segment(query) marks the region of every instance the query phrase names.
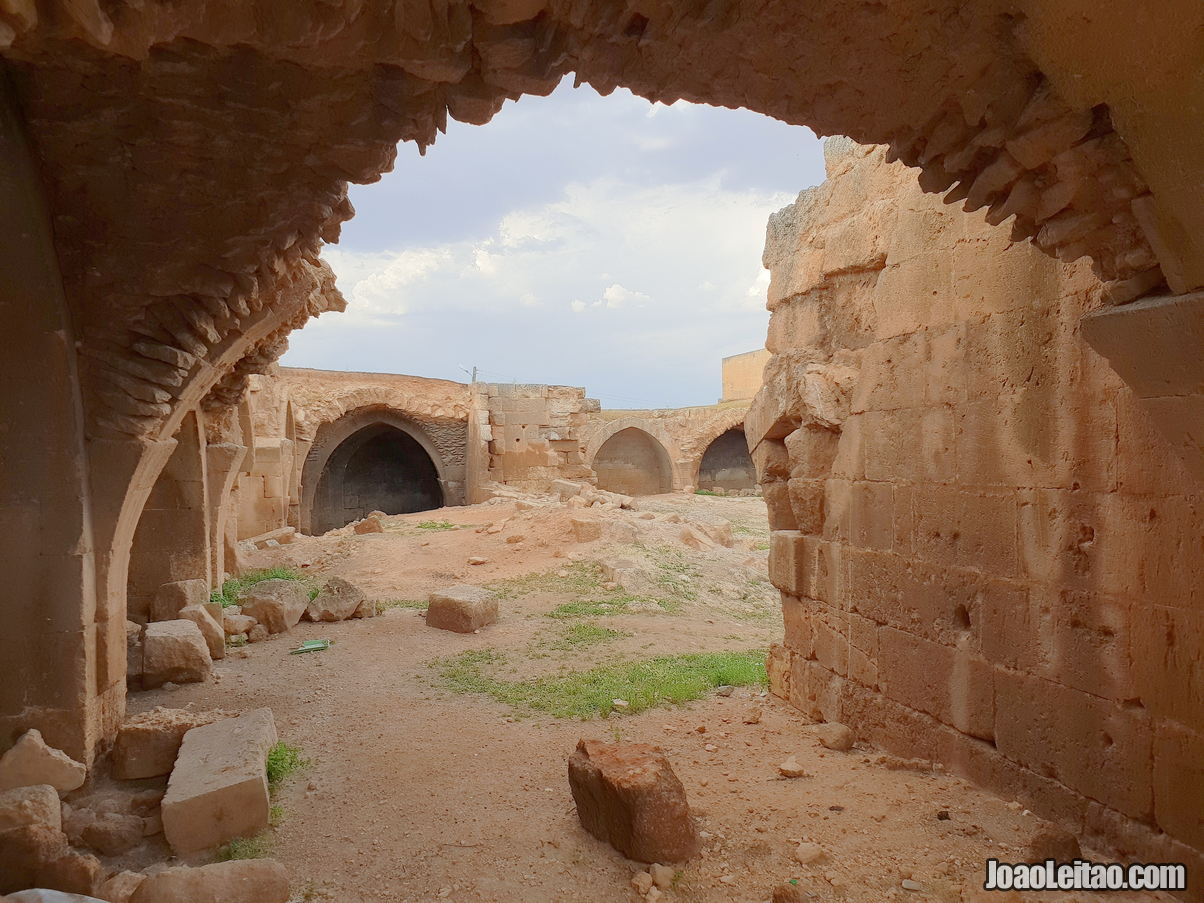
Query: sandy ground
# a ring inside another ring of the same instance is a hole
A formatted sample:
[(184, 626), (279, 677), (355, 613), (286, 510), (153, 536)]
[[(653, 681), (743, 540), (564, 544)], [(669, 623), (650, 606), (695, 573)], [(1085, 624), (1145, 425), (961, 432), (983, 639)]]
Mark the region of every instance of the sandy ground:
[[(232, 652), (216, 669), (214, 681), (132, 695), (132, 712), (162, 705), (243, 710), (270, 705), (283, 739), (300, 747), (312, 763), (277, 793), (284, 815), (271, 839), (272, 853), (290, 868), (297, 901), (639, 901), (629, 879), (640, 868), (580, 829), (566, 779), (566, 759), (581, 736), (651, 742), (664, 748), (685, 786), (705, 839), (703, 855), (684, 865), (666, 901), (767, 901), (774, 886), (794, 878), (814, 901), (977, 900), (986, 857), (1018, 862), (1040, 820), (937, 770), (907, 768), (869, 748), (840, 754), (820, 747), (804, 717), (755, 688), (643, 713), (576, 722), (521, 712), (479, 695), (456, 695), (442, 686), (430, 662), (473, 649), (506, 651), (512, 676), (585, 669), (597, 663), (683, 651), (764, 648), (781, 633), (776, 594), (765, 580), (766, 512), (760, 499), (663, 496), (639, 501), (655, 521), (616, 511), (603, 516), (638, 523), (641, 544), (574, 543), (566, 507), (517, 512), (511, 502), (389, 518), (385, 534), (311, 538), (256, 554), (254, 565), (292, 564), (321, 579), (338, 573), (381, 600), (419, 600), (431, 590), (461, 582), (485, 583), (573, 567), (573, 562), (628, 557), (681, 584), (673, 612), (656, 608), (589, 620), (631, 635), (583, 650), (557, 649), (557, 639), (570, 623), (545, 614), (573, 597), (571, 581), (535, 580), (536, 591), (505, 598), (501, 622), (473, 636), (430, 629), (414, 608), (398, 607), (375, 619), (321, 625), (302, 623), (292, 634)], [(676, 539), (683, 526), (663, 519), (672, 514), (699, 521), (730, 520), (736, 528), (737, 547), (691, 550)], [(993, 893), (983, 900), (1096, 900), (1090, 894), (1024, 895)], [(291, 657), (289, 648), (313, 636), (337, 641), (327, 652)], [(825, 858), (805, 867), (792, 858), (800, 840), (821, 844)], [(793, 753), (810, 776), (785, 780), (775, 767)], [(416, 525), (443, 520), (462, 528), (432, 532)], [(1152, 896), (1109, 894), (1117, 903)], [(919, 883), (921, 891), (903, 890), (905, 877)], [(484, 556), (489, 564), (467, 565), (468, 556)], [(496, 533), (477, 531), (504, 522)]]

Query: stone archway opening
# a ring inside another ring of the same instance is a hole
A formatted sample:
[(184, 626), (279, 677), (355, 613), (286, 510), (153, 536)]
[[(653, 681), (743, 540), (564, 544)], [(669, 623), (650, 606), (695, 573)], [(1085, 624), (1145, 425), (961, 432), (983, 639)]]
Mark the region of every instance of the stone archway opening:
[(669, 492), (672, 488), (672, 468), (666, 450), (652, 435), (636, 427), (628, 427), (614, 434), (599, 448), (593, 462), (598, 488), (633, 496), (650, 495)]
[(375, 423), (362, 428), (343, 440), (328, 458), (319, 478), (311, 518), (313, 533), (323, 533), (364, 517), (373, 511), (382, 511), (388, 514), (403, 514), (439, 508), (444, 504), (444, 495), (435, 461), (420, 442), (407, 431), (388, 423)]
[(757, 484), (756, 474), (743, 429), (736, 427), (726, 431), (712, 441), (705, 450), (700, 463), (697, 484), (699, 489), (744, 490), (753, 490)]

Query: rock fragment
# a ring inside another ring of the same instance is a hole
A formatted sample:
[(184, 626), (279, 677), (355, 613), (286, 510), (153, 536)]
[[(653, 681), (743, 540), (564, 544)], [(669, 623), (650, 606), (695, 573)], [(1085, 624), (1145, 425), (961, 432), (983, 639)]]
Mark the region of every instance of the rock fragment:
[(271, 859), (245, 859), (212, 864), (194, 868), (182, 867), (172, 868), (147, 877), (132, 894), (128, 903), (287, 903), (289, 896), (289, 882), (284, 866)]
[(829, 722), (816, 725), (814, 729), (815, 735), (822, 746), (835, 751), (849, 751), (853, 746), (855, 738), (850, 728), (840, 722)]
[(331, 622), (341, 621), (352, 617), (366, 600), (364, 594), (360, 589), (344, 579), (336, 576), (327, 581), (317, 596), (311, 600), (305, 610), (307, 620)]
[(209, 650), (210, 656), (213, 660), (219, 660), (225, 657), (225, 633), (222, 627), (212, 616), (205, 606), (199, 605), (190, 605), (180, 609), (179, 618), (192, 621), (198, 626)]
[(580, 821), (587, 831), (636, 861), (649, 862), (681, 862), (696, 855), (700, 847), (700, 838), (691, 816), (684, 788), (661, 749), (647, 744), (608, 744), (594, 740), (581, 740), (568, 762), (569, 781)]
[(147, 625), (144, 637), (144, 662), (143, 683), (149, 690), (170, 681), (175, 683), (196, 682), (206, 679), (211, 672), (212, 662), (207, 642), (194, 621), (178, 619), (151, 623)]
[(39, 730), (31, 728), (23, 734), (12, 747), (0, 757), (0, 791), (14, 788), (38, 785), (50, 785), (62, 794), (81, 787), (87, 777), (87, 768), (61, 751), (46, 744)]
[(457, 585), (430, 594), (426, 618), (427, 626), (463, 633), (470, 633), (496, 622), (498, 618), (498, 599), (494, 593), (483, 588), (469, 585)]
[(305, 586), (300, 581), (287, 579), (270, 579), (254, 584), (240, 595), (239, 603), (242, 614), (252, 617), (272, 634), (287, 632), (298, 623), (305, 612), (309, 601)]

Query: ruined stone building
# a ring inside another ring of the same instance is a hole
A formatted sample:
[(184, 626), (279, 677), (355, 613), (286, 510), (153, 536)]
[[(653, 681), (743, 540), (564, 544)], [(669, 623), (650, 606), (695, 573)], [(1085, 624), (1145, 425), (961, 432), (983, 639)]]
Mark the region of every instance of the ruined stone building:
[(189, 578), (213, 583), (231, 568), (231, 540), (285, 526), (316, 530), (362, 512), (361, 485), (380, 484), (386, 457), (432, 463), (420, 480), (388, 488), (390, 505), (473, 501), (487, 482), (534, 486), (561, 472), (633, 492), (728, 481), (734, 438), (710, 462), (687, 413), (602, 415), (576, 389), (463, 385), (402, 377), (268, 372), (295, 327), (344, 303), (320, 252), (352, 214), (346, 184), (372, 182), (391, 165), (400, 140), (430, 147), (449, 117), (482, 126), (519, 95), (549, 93), (566, 73), (600, 90), (742, 107), (871, 146), (829, 145), (829, 180), (772, 219), (765, 257), (773, 275), (765, 384), (750, 408), (716, 406), (707, 444), (742, 424), (775, 528), (769, 566), (783, 597), (784, 642), (771, 653), (772, 688), (813, 718), (839, 718), (883, 748), (929, 757), (1112, 848), (1153, 861), (1185, 861), (1204, 874), (1204, 553), (1200, 489), (1204, 473), (1204, 66), (1199, 55), (1204, 9), (1196, 0), (1096, 3), (1085, 0), (827, 0), (811, 3), (660, 0), (182, 0), (169, 4), (85, 0), (0, 2), (0, 310), (7, 352), (0, 361), (0, 504), (6, 583), (0, 698), (0, 750), (28, 727), (88, 765), (106, 752), (126, 711), (126, 617), (144, 617), (158, 587)]

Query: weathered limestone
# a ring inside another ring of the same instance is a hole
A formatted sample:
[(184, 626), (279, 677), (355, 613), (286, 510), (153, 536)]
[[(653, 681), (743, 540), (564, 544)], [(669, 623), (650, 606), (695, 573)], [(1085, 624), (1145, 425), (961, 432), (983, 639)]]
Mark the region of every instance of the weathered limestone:
[(219, 712), (200, 712), (184, 709), (169, 709), (160, 707), (132, 717), (123, 724), (117, 736), (112, 755), (113, 776), (122, 780), (147, 778), (170, 774), (184, 736), (189, 730), (215, 721), (226, 716)]
[(0, 791), (0, 835), (9, 830), (30, 826), (40, 826), (55, 830), (62, 830), (61, 806), (57, 789), (49, 784), (22, 786), (11, 789)]
[(594, 541), (601, 539), (603, 525), (601, 521), (596, 519), (572, 518), (570, 522), (577, 542), (582, 543)]
[(146, 688), (155, 688), (169, 681), (177, 683), (204, 681), (211, 671), (212, 661), (206, 641), (199, 627), (191, 620), (179, 619), (148, 624), (144, 632), (143, 683)]
[(586, 830), (632, 859), (644, 862), (680, 862), (691, 858), (699, 852), (700, 839), (691, 816), (684, 789), (667, 759), (657, 747), (644, 744), (608, 744), (592, 740), (581, 740), (568, 761), (568, 776), (579, 819)]
[(233, 838), (252, 835), (268, 826), (270, 802), (265, 763), (268, 751), (278, 740), (270, 709), (258, 709), (237, 717), (225, 719), (189, 730), (184, 736), (162, 805), (163, 832), (175, 852), (181, 854), (211, 849)]
[[(769, 365), (746, 422), (771, 521), (770, 577), (782, 594), (785, 636), (768, 660), (772, 689), (815, 720), (845, 722), (858, 736), (903, 756), (936, 760), (1077, 833), (1106, 843), (1125, 825), (1125, 847), (1152, 861), (1204, 843), (1192, 763), (1204, 752), (1204, 690), (1197, 667), (1201, 632), (1191, 614), (1204, 598), (1204, 554), (1182, 538), (1197, 535), (1204, 495), (1182, 462), (1183, 441), (1166, 442), (1143, 406), (1191, 384), (1190, 351), (1169, 339), (1191, 333), (1190, 300), (1096, 313), (1109, 300), (1084, 265), (1062, 265), (1003, 239), (984, 221), (923, 197), (903, 169), (884, 163), (881, 150), (828, 143), (829, 180), (771, 218), (764, 259), (771, 271)], [(1144, 357), (1126, 348), (1131, 332), (1167, 353), (1120, 376), (1081, 341), (1079, 325), (1121, 368)]]
[(299, 622), (309, 601), (307, 592), (303, 584), (295, 580), (283, 579), (271, 579), (254, 584), (242, 593), (239, 599), (239, 605), (243, 614), (253, 618), (273, 634), (287, 632)]
[(340, 621), (354, 616), (366, 602), (363, 592), (343, 578), (333, 577), (325, 584), (320, 592), (308, 605), (305, 612), (306, 618), (311, 621)]
[(138, 872), (122, 871), (107, 879), (98, 891), (99, 898), (110, 903), (129, 903), (133, 894), (146, 879), (146, 875)]
[(219, 660), (225, 657), (225, 634), (223, 628), (213, 617), (206, 607), (199, 605), (189, 605), (181, 609), (178, 614), (178, 618), (191, 621), (197, 625), (205, 641), (212, 660)]
[(270, 859), (253, 859), (224, 862), (193, 868), (182, 867), (168, 869), (148, 877), (140, 883), (129, 899), (130, 903), (287, 903), (289, 896), (288, 874), (282, 864)]
[(202, 605), (209, 597), (209, 587), (207, 581), (199, 579), (189, 579), (162, 584), (156, 592), (150, 606), (150, 620), (157, 621), (173, 620), (181, 617), (180, 613), (185, 607)]
[(67, 792), (81, 787), (87, 777), (87, 768), (61, 751), (48, 746), (37, 729), (31, 729), (23, 734), (12, 747), (0, 757), (0, 791), (35, 785), (49, 785), (61, 792)]
[(457, 585), (430, 594), (426, 620), (427, 626), (463, 633), (470, 633), (496, 622), (498, 618), (498, 598), (493, 592), (479, 587), (467, 585)]
[(250, 616), (237, 612), (225, 611), (223, 615), (223, 629), (226, 636), (233, 636), (247, 633), (258, 624), (257, 620)]

